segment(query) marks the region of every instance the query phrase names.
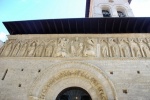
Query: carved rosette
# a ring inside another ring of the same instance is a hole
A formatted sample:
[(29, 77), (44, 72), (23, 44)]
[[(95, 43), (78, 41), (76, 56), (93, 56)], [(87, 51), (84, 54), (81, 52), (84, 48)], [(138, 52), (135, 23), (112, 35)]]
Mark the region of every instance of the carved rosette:
[(11, 39), (6, 42), (3, 47), (0, 48), (0, 56), (3, 57), (63, 57), (61, 58), (70, 57), (95, 57), (104, 58), (109, 57), (111, 58), (118, 57), (122, 58), (129, 57), (127, 58), (132, 57), (140, 58), (142, 57), (146, 58), (150, 57), (150, 39), (148, 38), (117, 38), (111, 37), (99, 38), (93, 37), (95, 38), (89, 37), (77, 37), (67, 38), (63, 37), (61, 38), (57, 38), (41, 40), (38, 38), (21, 40), (17, 39)]

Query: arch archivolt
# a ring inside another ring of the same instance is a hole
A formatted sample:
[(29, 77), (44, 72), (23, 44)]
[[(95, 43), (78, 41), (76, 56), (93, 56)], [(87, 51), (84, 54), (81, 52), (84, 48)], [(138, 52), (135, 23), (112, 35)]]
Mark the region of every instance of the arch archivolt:
[(64, 89), (70, 87), (79, 87), (85, 89), (90, 95), (92, 99), (93, 100), (107, 100), (111, 98), (112, 100), (112, 98), (116, 99), (115, 92), (115, 91), (111, 82), (109, 82), (108, 78), (106, 78), (100, 70), (94, 66), (92, 66), (86, 63), (76, 62), (64, 62), (66, 63), (61, 63), (51, 67), (52, 68), (48, 69), (42, 74), (37, 78), (31, 87), (29, 94), (29, 99), (32, 100), (52, 100), (56, 99), (57, 95)]

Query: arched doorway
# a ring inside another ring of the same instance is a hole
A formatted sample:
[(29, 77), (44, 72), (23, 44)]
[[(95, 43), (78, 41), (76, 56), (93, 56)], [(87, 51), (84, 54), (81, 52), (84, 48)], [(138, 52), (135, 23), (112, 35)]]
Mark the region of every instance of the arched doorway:
[[(116, 94), (115, 89), (111, 81), (105, 75), (101, 69), (97, 67), (87, 63), (79, 62), (61, 62), (63, 63), (55, 64), (41, 73), (34, 82), (33, 82), (29, 92), (29, 100), (57, 100), (58, 95), (64, 90), (70, 87), (79, 87), (83, 89), (85, 91), (87, 91), (90, 96), (92, 100), (110, 100), (114, 99), (116, 100), (117, 98)], [(84, 99), (87, 100), (89, 99)]]
[(79, 87), (70, 87), (68, 88), (67, 88), (60, 92), (57, 97), (56, 100), (92, 100), (91, 97), (87, 91)]

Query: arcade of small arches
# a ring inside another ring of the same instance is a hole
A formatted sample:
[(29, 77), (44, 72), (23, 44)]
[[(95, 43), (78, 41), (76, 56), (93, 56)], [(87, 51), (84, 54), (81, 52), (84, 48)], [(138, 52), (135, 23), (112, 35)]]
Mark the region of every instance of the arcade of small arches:
[[(112, 14), (111, 9), (109, 6), (105, 5), (101, 7), (102, 11), (101, 9), (103, 16), (104, 17), (111, 17)], [(118, 17), (127, 17), (126, 9), (122, 7), (118, 7), (120, 6), (116, 7), (116, 10), (115, 10), (118, 15)]]

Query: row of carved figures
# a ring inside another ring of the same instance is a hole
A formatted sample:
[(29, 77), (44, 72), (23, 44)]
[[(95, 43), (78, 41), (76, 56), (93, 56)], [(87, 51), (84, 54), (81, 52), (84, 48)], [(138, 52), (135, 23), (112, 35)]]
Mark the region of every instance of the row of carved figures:
[(150, 38), (99, 38), (101, 39), (93, 38), (81, 38), (75, 37), (77, 38), (70, 39), (64, 38), (60, 38), (52, 40), (45, 40), (47, 41), (41, 40), (25, 40), (21, 41), (17, 40), (8, 40), (2, 48), (0, 48), (0, 56), (5, 57), (150, 57)]

